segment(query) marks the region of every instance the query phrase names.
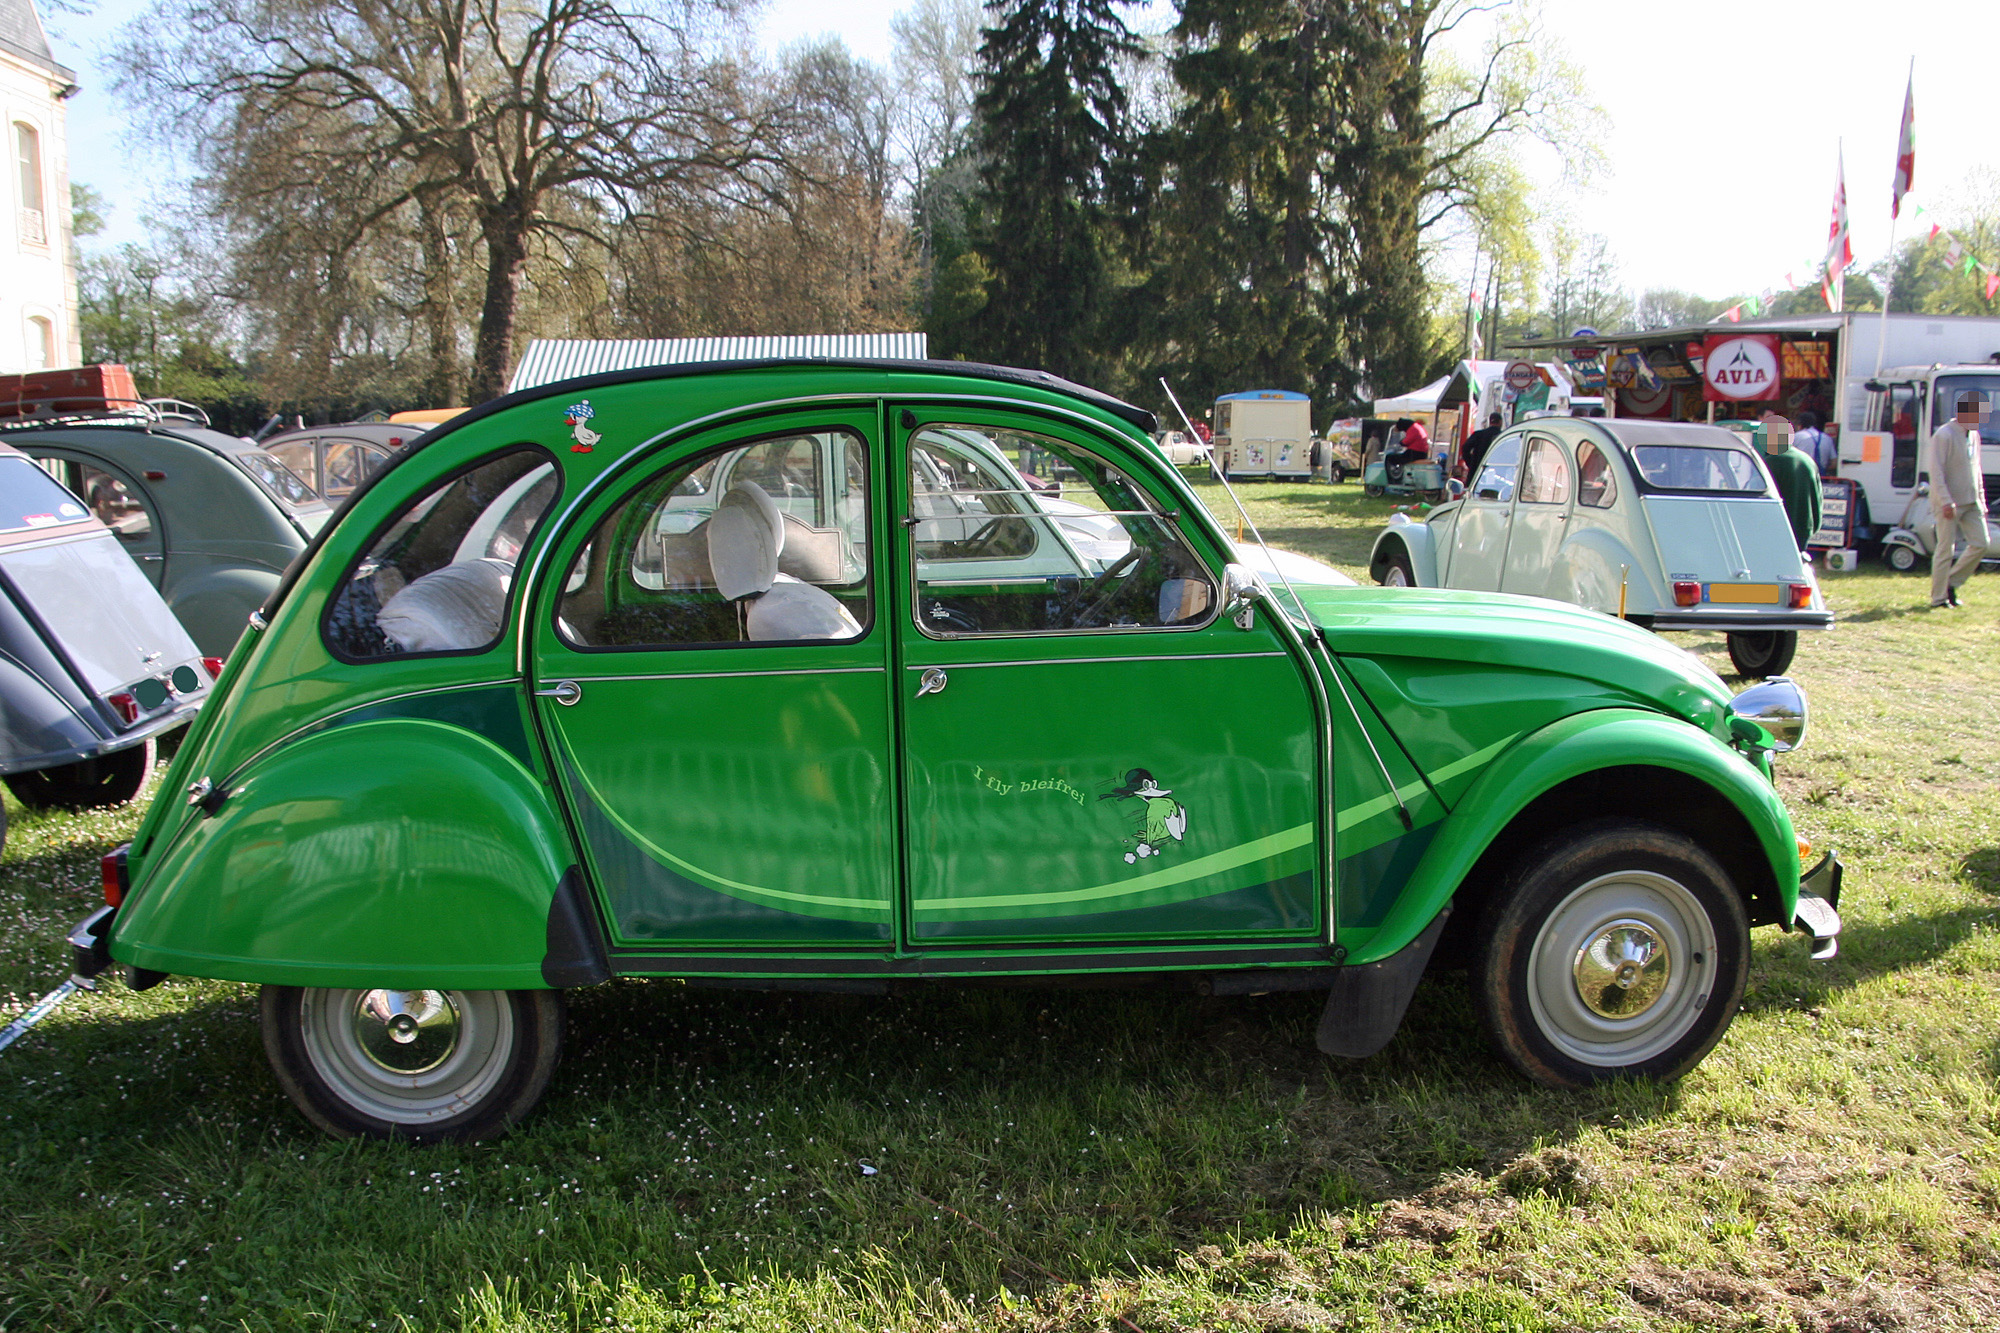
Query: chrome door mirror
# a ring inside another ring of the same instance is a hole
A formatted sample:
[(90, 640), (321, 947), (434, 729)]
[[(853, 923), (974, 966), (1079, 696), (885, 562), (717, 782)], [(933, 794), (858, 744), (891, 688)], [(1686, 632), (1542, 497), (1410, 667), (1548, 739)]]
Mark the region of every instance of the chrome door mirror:
[(1254, 626), (1255, 601), (1265, 593), (1263, 581), (1255, 571), (1242, 564), (1232, 563), (1225, 568), (1224, 581), (1224, 613), (1232, 617), (1238, 628), (1248, 630)]

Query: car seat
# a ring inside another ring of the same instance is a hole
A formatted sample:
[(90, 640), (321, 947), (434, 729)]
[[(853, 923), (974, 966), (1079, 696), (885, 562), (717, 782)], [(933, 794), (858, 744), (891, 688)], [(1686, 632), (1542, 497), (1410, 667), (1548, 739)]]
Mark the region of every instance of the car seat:
[(836, 598), (822, 589), (778, 571), (786, 535), (785, 519), (767, 493), (754, 482), (742, 481), (733, 485), (705, 526), (710, 569), (721, 596), (742, 608), (744, 637), (755, 642), (859, 637), (862, 629)]
[(493, 643), (500, 636), (512, 566), (496, 559), (482, 558), (452, 563), (406, 584), (383, 604), (375, 619), (380, 630), (406, 653), (475, 649)]

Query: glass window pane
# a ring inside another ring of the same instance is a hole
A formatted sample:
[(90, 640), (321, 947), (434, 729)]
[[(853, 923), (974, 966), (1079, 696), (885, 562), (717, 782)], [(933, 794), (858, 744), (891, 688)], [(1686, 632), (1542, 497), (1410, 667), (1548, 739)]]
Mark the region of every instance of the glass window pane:
[(1473, 498), (1506, 503), (1513, 499), (1521, 449), (1521, 436), (1510, 436), (1497, 441), (1490, 449), (1483, 463), (1473, 488)]
[(1665, 490), (1736, 493), (1762, 493), (1766, 488), (1766, 477), (1762, 468), (1748, 452), (1740, 449), (1694, 446), (1641, 445), (1634, 449), (1634, 458), (1641, 475), (1650, 486)]
[[(914, 433), (909, 444), (911, 538), (915, 563), (916, 621), (926, 633), (940, 636), (1182, 626), (1207, 623), (1217, 603), (1215, 582), (1146, 493), (1117, 467), (1074, 444), (1051, 437), (979, 426), (933, 425)], [(1027, 478), (1023, 465), (1068, 480), (1059, 488)]]
[(88, 512), (77, 498), (26, 457), (0, 455), (0, 532), (55, 526), (85, 519)]
[(1532, 440), (1522, 482), (1520, 499), (1524, 503), (1547, 504), (1562, 504), (1568, 501), (1569, 478), (1567, 461), (1558, 445), (1548, 439), (1537, 438)]
[(1578, 461), (1580, 477), (1578, 498), (1581, 505), (1596, 508), (1612, 508), (1616, 499), (1616, 485), (1607, 455), (1592, 442), (1586, 440), (1578, 447)]
[(311, 485), (316, 479), (317, 468), (315, 442), (307, 439), (266, 446), (267, 450), (288, 470)]
[(349, 572), (326, 613), (325, 632), (328, 646), (347, 659), (376, 659), (402, 654), (484, 650), (499, 642), (504, 629), (506, 608), (519, 553), (556, 496), (559, 482), (545, 452), (520, 447), (437, 486), (408, 507)]
[(558, 630), (573, 646), (658, 650), (680, 646), (859, 638), (870, 621), (866, 443), (854, 432), (828, 431), (780, 435), (714, 450), (651, 475), (597, 524), (565, 583)]

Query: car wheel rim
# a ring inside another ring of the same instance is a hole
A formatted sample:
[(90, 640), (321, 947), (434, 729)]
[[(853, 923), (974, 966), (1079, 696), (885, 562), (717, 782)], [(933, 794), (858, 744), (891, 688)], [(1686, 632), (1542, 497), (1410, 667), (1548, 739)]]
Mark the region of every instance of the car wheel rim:
[(420, 1126), (456, 1116), (480, 1102), (503, 1078), (514, 1042), (513, 1013), (503, 991), (371, 990), (308, 990), (301, 1009), (301, 1031), (312, 1066), (338, 1098), (358, 1112), (395, 1125)]
[(1408, 579), (1400, 567), (1391, 567), (1387, 572), (1384, 581), (1384, 586), (1395, 587), (1406, 587), (1410, 586)]
[(1592, 880), (1573, 891), (1549, 914), (1536, 938), (1528, 966), (1528, 999), (1539, 1030), (1565, 1056), (1596, 1068), (1640, 1065), (1665, 1053), (1696, 1027), (1708, 1002), (1716, 973), (1717, 940), (1712, 920), (1693, 893), (1673, 878), (1649, 872), (1625, 871)]

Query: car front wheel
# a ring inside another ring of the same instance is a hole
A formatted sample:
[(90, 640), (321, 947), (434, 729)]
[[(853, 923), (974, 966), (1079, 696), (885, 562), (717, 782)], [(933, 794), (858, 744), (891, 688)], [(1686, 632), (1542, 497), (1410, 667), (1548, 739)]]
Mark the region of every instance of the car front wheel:
[(1900, 573), (1908, 573), (1916, 568), (1919, 560), (1918, 554), (1914, 549), (1899, 544), (1887, 547), (1885, 551), (1885, 559), (1892, 569)]
[(1748, 921), (1743, 903), (1723, 867), (1684, 833), (1640, 821), (1608, 820), (1582, 826), (1545, 842), (1520, 860), (1484, 914), (1478, 981), (1481, 1018), (1504, 1056), (1532, 1079), (1554, 1087), (1581, 1087), (1624, 1075), (1669, 1080), (1688, 1072), (1718, 1042), (1738, 1008), (1747, 977)]
[(264, 986), (261, 998), (262, 1033), (267, 1056), (284, 1090), (310, 1121), (330, 1134), (425, 1142), (484, 1139), (502, 1134), (530, 1112), (546, 1090), (560, 1054), (564, 1003), (556, 991), (363, 990)]
[(1795, 658), (1798, 641), (1797, 631), (1742, 631), (1726, 635), (1729, 655), (1739, 677), (1756, 679), (1782, 674)]

